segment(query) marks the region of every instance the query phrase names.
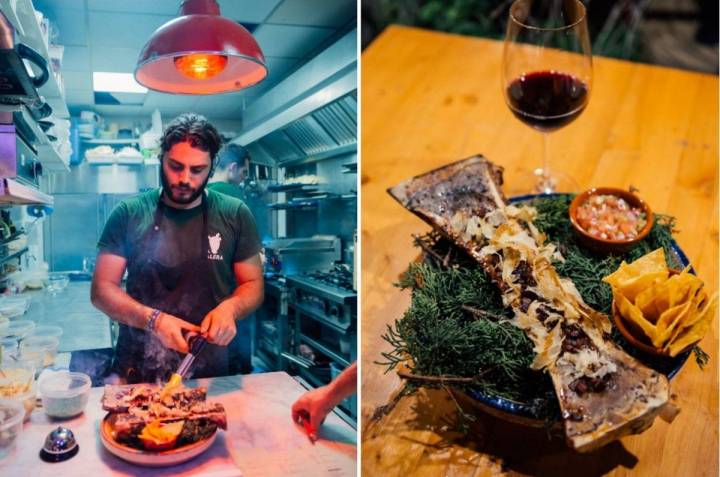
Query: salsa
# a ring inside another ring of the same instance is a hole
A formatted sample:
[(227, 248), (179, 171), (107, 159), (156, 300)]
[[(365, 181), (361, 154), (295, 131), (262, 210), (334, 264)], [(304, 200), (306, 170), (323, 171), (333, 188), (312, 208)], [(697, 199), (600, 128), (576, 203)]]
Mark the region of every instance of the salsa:
[(589, 196), (578, 208), (576, 217), (578, 224), (589, 234), (597, 238), (611, 240), (630, 240), (636, 238), (647, 223), (646, 213), (639, 208), (633, 207), (624, 199), (613, 195), (598, 195)]

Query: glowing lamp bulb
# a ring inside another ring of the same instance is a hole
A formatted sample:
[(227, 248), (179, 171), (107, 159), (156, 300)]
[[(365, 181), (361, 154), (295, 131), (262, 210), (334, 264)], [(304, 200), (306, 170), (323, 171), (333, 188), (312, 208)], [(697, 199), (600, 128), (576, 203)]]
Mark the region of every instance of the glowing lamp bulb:
[(227, 64), (227, 56), (212, 54), (190, 54), (177, 57), (174, 60), (175, 66), (183, 75), (192, 79), (203, 80), (212, 78), (223, 71)]

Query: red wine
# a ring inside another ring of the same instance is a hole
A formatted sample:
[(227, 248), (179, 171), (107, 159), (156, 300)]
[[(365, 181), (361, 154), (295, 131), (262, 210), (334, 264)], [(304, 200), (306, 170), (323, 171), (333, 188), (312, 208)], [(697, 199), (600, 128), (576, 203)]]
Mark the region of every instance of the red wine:
[(576, 118), (586, 106), (588, 98), (588, 89), (586, 84), (572, 75), (551, 71), (532, 72), (512, 81), (507, 89), (507, 93), (510, 109), (517, 118), (534, 128), (546, 132), (555, 130), (567, 124)]

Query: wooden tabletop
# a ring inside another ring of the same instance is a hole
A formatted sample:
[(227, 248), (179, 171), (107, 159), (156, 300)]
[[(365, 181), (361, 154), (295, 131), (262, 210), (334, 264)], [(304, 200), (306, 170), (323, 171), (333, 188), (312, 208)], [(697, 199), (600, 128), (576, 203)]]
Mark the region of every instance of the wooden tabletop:
[[(716, 476), (718, 472), (718, 361), (717, 318), (701, 345), (710, 355), (710, 363), (702, 372), (692, 359), (671, 382), (682, 412), (670, 425), (659, 420), (643, 434), (624, 438), (592, 455), (579, 455), (533, 431), (515, 427), (480, 413), (471, 435), (464, 436), (453, 431), (454, 404), (444, 391), (430, 391), (391, 400), (400, 383), (396, 376), (375, 363), (389, 347), (380, 337), (388, 324), (401, 317), (409, 302), (409, 294), (392, 287), (398, 276), (419, 253), (411, 245), (411, 234), (427, 231), (428, 226), (404, 210), (386, 194), (386, 189), (402, 180), (447, 163), (479, 153), (504, 167), (506, 184), (517, 182), (522, 173), (540, 166), (542, 147), (540, 135), (513, 117), (504, 102), (500, 86), (502, 43), (403, 27), (389, 27), (362, 55), (362, 414), (362, 467), (364, 475), (581, 475)], [(587, 109), (573, 123), (551, 135), (551, 167), (570, 173), (583, 189), (593, 186), (636, 187), (654, 210), (676, 216), (678, 224), (677, 240), (710, 290), (718, 290), (718, 77), (598, 57), (594, 61), (593, 89)]]
[[(227, 413), (228, 430), (218, 432), (216, 440), (204, 453), (185, 463), (159, 468), (146, 468), (122, 460), (106, 450), (100, 439), (99, 428), (105, 415), (100, 402), (104, 391), (102, 387), (91, 388), (89, 398), (83, 414), (68, 420), (52, 420), (40, 409), (35, 409), (26, 423), (16, 446), (6, 458), (0, 460), (0, 476), (20, 476), (29, 473), (34, 477), (52, 477), (69, 475), (124, 476), (262, 477), (281, 475), (302, 477), (323, 475), (342, 476), (356, 475), (356, 431), (332, 412), (318, 432), (319, 441), (312, 445), (301, 427), (292, 422), (290, 409), (292, 404), (306, 390), (294, 379), (285, 372), (274, 372), (194, 380), (185, 383), (188, 387), (206, 386), (209, 401), (222, 403)], [(59, 425), (72, 429), (80, 448), (78, 455), (62, 463), (45, 463), (37, 456), (48, 433)]]

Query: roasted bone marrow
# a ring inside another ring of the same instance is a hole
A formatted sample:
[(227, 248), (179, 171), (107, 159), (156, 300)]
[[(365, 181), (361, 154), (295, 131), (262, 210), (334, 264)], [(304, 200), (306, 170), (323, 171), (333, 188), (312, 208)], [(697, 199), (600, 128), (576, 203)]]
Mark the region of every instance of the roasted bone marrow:
[(147, 449), (147, 441), (142, 438), (143, 429), (152, 423), (163, 425), (182, 422), (182, 429), (173, 442), (173, 447), (178, 447), (196, 442), (211, 436), (218, 428), (227, 430), (227, 419), (225, 409), (221, 403), (206, 402), (207, 391), (205, 387), (193, 388), (177, 388), (164, 398), (160, 396), (160, 388), (147, 385), (106, 385), (102, 401), (102, 408), (109, 412), (108, 422), (112, 429), (113, 436), (117, 442), (139, 449)]
[(559, 277), (552, 263), (564, 260), (559, 251), (532, 225), (536, 212), (533, 208), (509, 205), (502, 192), (502, 168), (480, 156), (474, 156), (402, 182), (387, 191), (403, 206), (427, 222), (465, 251), (479, 263), (501, 292), (504, 305), (513, 310), (514, 316), (510, 322), (524, 331), (534, 344), (535, 358), (532, 368), (549, 373), (559, 402), (568, 444), (578, 451), (591, 451), (625, 435), (641, 432), (649, 426), (669, 401), (669, 384), (667, 378), (629, 356), (608, 338), (611, 328), (609, 317), (587, 306), (570, 280)]

